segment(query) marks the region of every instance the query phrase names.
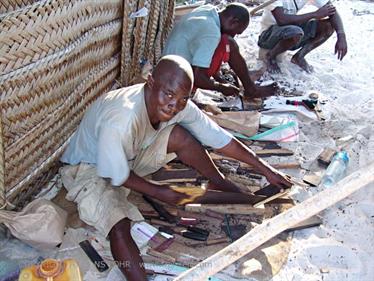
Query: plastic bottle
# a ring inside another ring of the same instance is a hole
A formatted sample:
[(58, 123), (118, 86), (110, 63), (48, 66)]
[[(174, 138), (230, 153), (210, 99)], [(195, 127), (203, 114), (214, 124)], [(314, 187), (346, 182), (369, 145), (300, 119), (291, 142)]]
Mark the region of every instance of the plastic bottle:
[(349, 159), (348, 153), (345, 151), (339, 151), (333, 158), (330, 164), (327, 169), (325, 174), (322, 179), (322, 184), (327, 187), (331, 187), (332, 186), (342, 178), (344, 177), (346, 169), (348, 165)]
[(23, 269), (19, 276), (19, 281), (82, 281), (80, 272), (79, 267), (76, 261), (72, 259), (68, 259), (61, 261), (53, 259), (46, 259), (39, 264), (41, 265), (34, 265)]

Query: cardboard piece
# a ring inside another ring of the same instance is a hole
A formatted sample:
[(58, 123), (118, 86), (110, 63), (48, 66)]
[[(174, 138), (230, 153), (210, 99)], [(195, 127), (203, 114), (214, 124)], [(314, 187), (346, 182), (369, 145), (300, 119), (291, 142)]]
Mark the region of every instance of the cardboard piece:
[(256, 134), (258, 130), (260, 121), (260, 113), (256, 111), (240, 111), (236, 112), (225, 112), (221, 114), (215, 115), (208, 115), (209, 117), (222, 127), (245, 135), (250, 137)]

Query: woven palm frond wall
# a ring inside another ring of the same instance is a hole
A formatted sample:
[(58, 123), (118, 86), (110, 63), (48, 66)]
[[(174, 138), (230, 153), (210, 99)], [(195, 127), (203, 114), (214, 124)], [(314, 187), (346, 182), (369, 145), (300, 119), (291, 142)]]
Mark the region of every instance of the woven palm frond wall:
[[(174, 1), (136, 0), (127, 1), (119, 0), (86, 0), (48, 0), (44, 1), (4, 0), (0, 2), (0, 207), (22, 205), (43, 187), (39, 179), (49, 180), (55, 172), (51, 173), (88, 106), (99, 96), (119, 84), (123, 86), (131, 84), (132, 78), (141, 71), (141, 62), (148, 59), (154, 63), (159, 57), (165, 40), (172, 24)], [(148, 14), (144, 17), (130, 18), (131, 14), (144, 7), (148, 9)]]

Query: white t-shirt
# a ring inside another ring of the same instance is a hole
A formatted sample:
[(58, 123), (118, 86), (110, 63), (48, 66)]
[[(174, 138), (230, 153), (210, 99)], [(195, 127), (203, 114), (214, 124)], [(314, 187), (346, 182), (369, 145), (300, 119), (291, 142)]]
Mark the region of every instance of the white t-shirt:
[(186, 129), (203, 144), (218, 149), (223, 147), (231, 141), (232, 135), (220, 127), (206, 116), (193, 102), (189, 101), (184, 109), (168, 122), (161, 123), (157, 131), (151, 126), (147, 111), (144, 96), (144, 83), (110, 92), (95, 101), (84, 116), (61, 159), (65, 163), (76, 165), (82, 162), (96, 165), (99, 177), (111, 178), (112, 185), (117, 186), (121, 185), (126, 181), (133, 166), (134, 161), (139, 152), (150, 145), (155, 139), (159, 131), (170, 125), (178, 123)]
[(319, 8), (323, 6), (329, 2), (331, 0), (278, 0), (263, 9), (265, 10), (264, 11), (262, 16), (261, 25), (261, 32), (262, 32), (268, 29), (271, 25), (275, 25), (276, 24), (276, 20), (272, 14), (272, 12), (275, 8), (279, 7), (283, 7), (285, 14), (295, 15), (300, 10), (308, 3), (309, 3)]

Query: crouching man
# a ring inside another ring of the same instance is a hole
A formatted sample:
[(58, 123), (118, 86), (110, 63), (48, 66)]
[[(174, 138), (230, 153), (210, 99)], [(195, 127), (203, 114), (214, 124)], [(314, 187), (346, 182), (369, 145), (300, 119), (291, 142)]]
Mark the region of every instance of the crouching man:
[(193, 83), (193, 72), (188, 62), (180, 57), (171, 55), (163, 57), (145, 83), (113, 91), (101, 97), (90, 107), (62, 157), (63, 162), (69, 164), (63, 168), (62, 172), (64, 184), (68, 191), (67, 198), (77, 203), (80, 217), (86, 223), (93, 226), (110, 240), (112, 255), (118, 264), (127, 264), (121, 270), (128, 280), (146, 280), (146, 275), (138, 249), (130, 234), (131, 221), (144, 220), (138, 209), (127, 200), (128, 193), (133, 190), (171, 204), (175, 204), (185, 198), (184, 194), (173, 191), (168, 185), (159, 186), (146, 181), (143, 177), (156, 171), (177, 156), (184, 163), (196, 169), (204, 176), (210, 180), (209, 188), (231, 191), (238, 191), (237, 187), (221, 174), (202, 145), (208, 145), (223, 154), (254, 166), (265, 175), (269, 182), (280, 187), (291, 187), (290, 181), (260, 159), (249, 149), (204, 115), (189, 99)]
[[(266, 55), (265, 61), (268, 71), (272, 73), (278, 73), (281, 71), (276, 61), (276, 57), (280, 54), (288, 50), (298, 50), (291, 60), (291, 62), (299, 66), (305, 71), (309, 73), (314, 69), (305, 61), (305, 56), (310, 52), (324, 43), (335, 31), (337, 35), (337, 40), (335, 46), (335, 53), (340, 61), (343, 59), (347, 52), (347, 42), (341, 18), (333, 5), (327, 0), (278, 0), (265, 8), (262, 18), (261, 25), (262, 25), (258, 43), (261, 48), (269, 50)], [(318, 10), (309, 13), (299, 14), (297, 13), (309, 2), (318, 7)]]

